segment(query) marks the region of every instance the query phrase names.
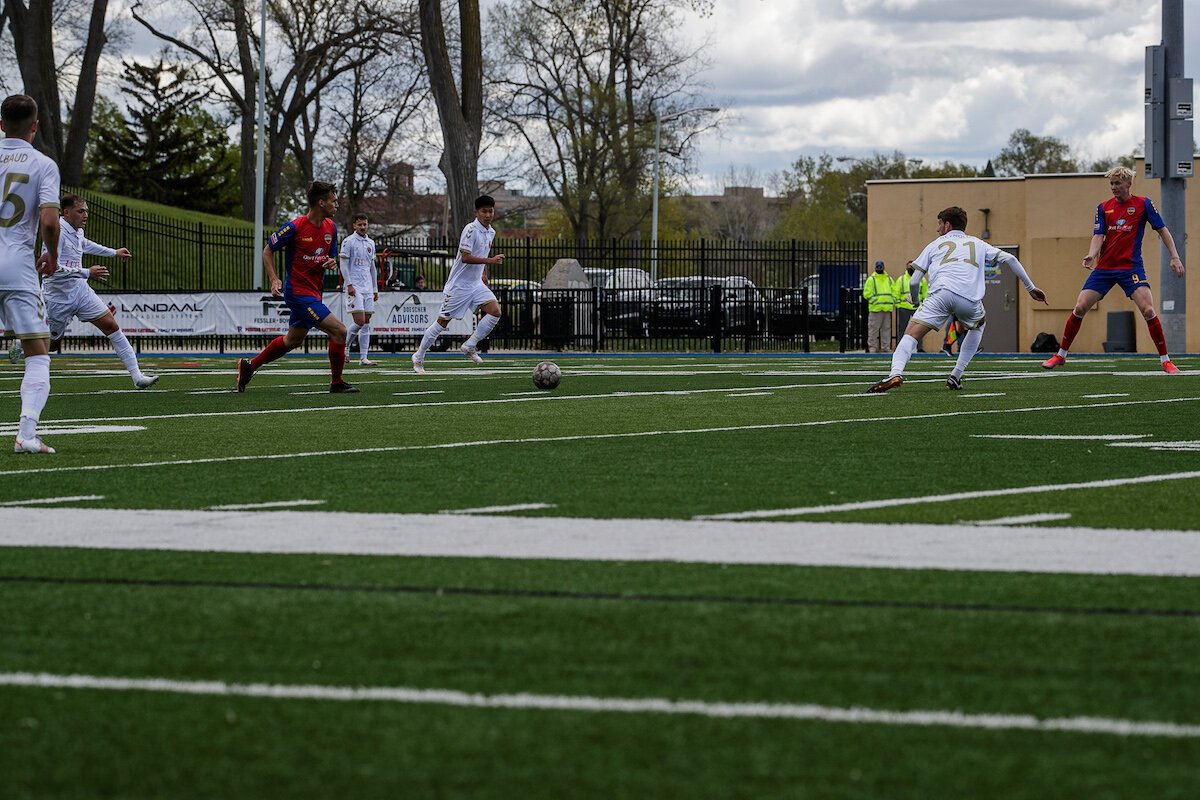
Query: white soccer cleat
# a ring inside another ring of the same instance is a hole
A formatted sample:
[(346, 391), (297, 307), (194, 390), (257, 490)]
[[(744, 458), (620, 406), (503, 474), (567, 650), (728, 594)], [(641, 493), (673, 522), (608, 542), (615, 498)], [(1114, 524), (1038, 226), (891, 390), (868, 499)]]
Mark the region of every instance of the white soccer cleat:
[(8, 356), (10, 363), (15, 364), (24, 356), (23, 348), (21, 344), (20, 340), (13, 340), (8, 351)]
[(476, 347), (464, 343), (460, 348), (461, 352), (476, 364), (482, 364), (483, 360)]
[(363, 359), (359, 361), (359, 366), (379, 366), (378, 362), (367, 359)]
[(414, 372), (418, 374), (425, 374), (424, 362), (424, 358), (417, 355), (418, 354), (413, 354), (412, 359), (412, 364)]
[(19, 454), (53, 454), (57, 451), (46, 445), (37, 437), (27, 440), (23, 440), (18, 437), (14, 443), (14, 453)]
[(144, 375), (133, 379), (134, 386), (138, 389), (145, 389), (155, 384), (159, 380), (159, 376), (151, 376)]

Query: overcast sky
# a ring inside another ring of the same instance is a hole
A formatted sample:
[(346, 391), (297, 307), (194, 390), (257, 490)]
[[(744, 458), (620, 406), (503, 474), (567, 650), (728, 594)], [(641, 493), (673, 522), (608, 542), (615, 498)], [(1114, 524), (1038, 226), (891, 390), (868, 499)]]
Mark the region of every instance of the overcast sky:
[[(1079, 154), (1089, 158), (1128, 153), (1144, 139), (1144, 47), (1161, 42), (1161, 2), (1094, 0), (715, 0), (712, 17), (689, 19), (683, 33), (694, 43), (709, 35), (714, 68), (705, 74), (714, 104), (724, 108), (722, 130), (700, 139), (693, 190), (717, 190), (730, 167), (767, 173), (788, 167), (798, 156), (825, 153), (861, 156), (898, 149), (914, 158), (983, 164), (1002, 149), (1013, 129), (1022, 128), (1063, 139)], [(1200, 2), (1185, 0), (1186, 75), (1195, 78), (1200, 57)]]

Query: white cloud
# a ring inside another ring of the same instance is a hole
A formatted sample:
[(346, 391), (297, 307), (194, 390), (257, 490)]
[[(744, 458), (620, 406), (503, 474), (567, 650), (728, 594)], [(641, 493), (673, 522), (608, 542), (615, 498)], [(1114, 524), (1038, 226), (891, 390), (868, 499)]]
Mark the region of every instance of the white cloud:
[[(727, 110), (723, 132), (700, 141), (693, 188), (715, 188), (718, 177), (732, 166), (750, 166), (764, 173), (789, 167), (800, 156), (824, 152), (860, 155), (899, 149), (914, 157), (982, 164), (1000, 151), (1015, 128), (1064, 139), (1085, 159), (1129, 152), (1142, 141), (1144, 47), (1162, 40), (1160, 3), (1114, 5), (1106, 0), (1013, 0), (1001, 3), (931, 0), (716, 0), (712, 18), (692, 20), (685, 33), (697, 42), (706, 32), (712, 36), (714, 68), (706, 77), (713, 87), (713, 100)], [(1193, 76), (1200, 48), (1191, 47), (1185, 72)], [(1184, 20), (1191, 32), (1200, 22), (1193, 14)]]

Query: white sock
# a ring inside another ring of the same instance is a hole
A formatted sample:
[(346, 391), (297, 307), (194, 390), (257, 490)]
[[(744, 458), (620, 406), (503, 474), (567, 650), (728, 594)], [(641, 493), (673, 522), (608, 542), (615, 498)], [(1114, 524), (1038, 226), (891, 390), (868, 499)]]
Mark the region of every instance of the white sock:
[(905, 333), (894, 351), (889, 374), (889, 377), (895, 377), (901, 375), (907, 363), (915, 351), (918, 345), (917, 339)]
[(122, 330), (119, 329), (107, 337), (111, 343), (116, 353), (128, 371), (135, 380), (142, 378), (143, 376), (138, 363), (135, 351)]
[(347, 351), (349, 351), (350, 342), (351, 342), (358, 336), (361, 326), (356, 323), (352, 323), (348, 329), (347, 333), (346, 346)]
[(366, 360), (368, 355), (371, 331), (371, 327), (368, 322), (360, 327), (358, 333), (360, 360)]
[(495, 315), (485, 315), (480, 321), (471, 337), (467, 340), (466, 344), (473, 347), (489, 335), (501, 318)]
[(435, 319), (426, 330), (414, 357), (422, 358), (429, 349), (436, 341), (439, 336), (447, 330)]
[(978, 329), (969, 330), (963, 338), (955, 367), (952, 371), (952, 375), (961, 378), (968, 364), (977, 351), (980, 345), (985, 325), (981, 325)]
[(50, 390), (50, 357), (46, 355), (26, 356), (25, 370), (20, 390), (22, 405), (20, 423), (20, 435), (22, 439), (28, 440), (36, 437), (36, 429), (40, 414), (46, 404)]

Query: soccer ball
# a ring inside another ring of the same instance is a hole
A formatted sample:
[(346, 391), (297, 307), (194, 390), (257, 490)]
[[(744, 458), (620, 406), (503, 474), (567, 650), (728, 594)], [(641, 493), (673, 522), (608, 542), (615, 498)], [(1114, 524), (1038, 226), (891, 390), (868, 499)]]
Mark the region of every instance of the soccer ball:
[(533, 373), (532, 378), (534, 384), (537, 388), (545, 390), (552, 390), (558, 386), (561, 380), (561, 370), (554, 362), (548, 361), (543, 361), (537, 365)]

